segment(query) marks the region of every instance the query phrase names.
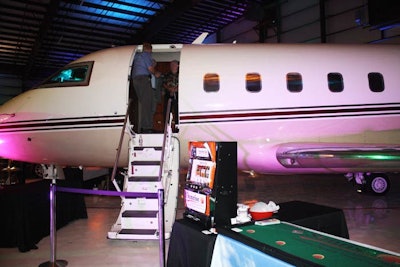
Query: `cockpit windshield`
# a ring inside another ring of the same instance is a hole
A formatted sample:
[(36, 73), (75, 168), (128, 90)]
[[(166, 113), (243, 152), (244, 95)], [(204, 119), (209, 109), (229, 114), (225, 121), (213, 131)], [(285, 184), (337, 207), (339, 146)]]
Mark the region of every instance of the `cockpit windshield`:
[(90, 77), (92, 69), (94, 62), (89, 60), (88, 62), (83, 62), (71, 64), (68, 65), (51, 76), (38, 86), (36, 88), (58, 87), (79, 86), (85, 86), (89, 84)]

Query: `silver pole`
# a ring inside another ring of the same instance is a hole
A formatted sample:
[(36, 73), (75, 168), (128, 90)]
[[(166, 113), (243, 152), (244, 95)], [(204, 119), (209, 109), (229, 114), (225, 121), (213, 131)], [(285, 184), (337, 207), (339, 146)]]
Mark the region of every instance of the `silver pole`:
[(165, 267), (165, 236), (164, 217), (164, 189), (159, 189), (158, 191), (159, 211), (158, 224), (159, 222), (159, 253), (160, 267)]
[(50, 255), (50, 261), (46, 262), (40, 264), (39, 267), (63, 267), (67, 266), (68, 262), (64, 260), (56, 260), (56, 180), (54, 177), (51, 184), (50, 185), (50, 250), (51, 248)]
[(50, 242), (51, 252), (50, 251), (51, 258), (51, 262), (54, 263), (56, 262), (56, 236), (55, 232), (56, 226), (56, 215), (54, 211), (55, 211), (56, 207), (56, 195), (55, 191), (56, 187), (56, 180), (52, 178), (52, 182), (50, 185)]

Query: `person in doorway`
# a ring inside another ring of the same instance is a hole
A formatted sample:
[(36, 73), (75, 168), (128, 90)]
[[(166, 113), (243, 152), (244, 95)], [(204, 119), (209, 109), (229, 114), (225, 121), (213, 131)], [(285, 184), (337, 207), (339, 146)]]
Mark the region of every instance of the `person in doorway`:
[(166, 118), (167, 112), (167, 105), (170, 98), (171, 100), (171, 108), (170, 113), (172, 113), (173, 117), (173, 121), (176, 125), (178, 117), (178, 98), (179, 76), (179, 63), (177, 60), (173, 60), (170, 64), (170, 70), (164, 77), (164, 79), (163, 86), (165, 90), (164, 101), (164, 118)]
[[(152, 110), (153, 114), (154, 115), (156, 111), (158, 103), (161, 101), (161, 84), (163, 79), (161, 71), (155, 70), (154, 74), (151, 75), (151, 83), (153, 90), (153, 106)], [(154, 67), (157, 64), (155, 60), (154, 61)]]
[(153, 91), (151, 83), (151, 75), (155, 74), (155, 62), (152, 57), (152, 45), (149, 43), (143, 43), (143, 51), (135, 54), (132, 75), (132, 81), (134, 88), (136, 94), (139, 102), (140, 107), (139, 112), (139, 124), (142, 133), (149, 133), (153, 132), (153, 102), (154, 98), (153, 95)]

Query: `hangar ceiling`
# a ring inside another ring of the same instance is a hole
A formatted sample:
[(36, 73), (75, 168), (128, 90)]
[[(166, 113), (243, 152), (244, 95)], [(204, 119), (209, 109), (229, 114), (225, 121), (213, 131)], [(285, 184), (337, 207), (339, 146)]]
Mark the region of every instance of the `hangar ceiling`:
[(103, 0), (72, 0), (68, 1), (56, 0), (1, 0), (0, 5), (0, 74), (18, 75), (23, 82), (23, 89), (27, 89), (67, 63), (88, 53), (105, 48), (129, 44), (139, 44), (145, 41), (153, 43), (190, 43), (203, 32), (214, 33), (243, 16), (250, 5), (255, 3), (264, 4), (273, 0), (244, 1), (234, 0)]

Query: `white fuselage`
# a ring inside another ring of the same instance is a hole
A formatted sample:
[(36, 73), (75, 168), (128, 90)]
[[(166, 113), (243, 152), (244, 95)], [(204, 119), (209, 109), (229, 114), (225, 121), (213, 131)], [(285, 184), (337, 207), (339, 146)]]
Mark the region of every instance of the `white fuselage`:
[[(308, 144), (326, 146), (349, 144), (357, 148), (366, 145), (374, 145), (398, 148), (400, 141), (400, 98), (399, 87), (400, 51), (399, 46), (374, 45), (236, 44), (223, 45), (195, 45), (153, 46), (153, 57), (160, 61), (180, 60), (179, 93), (179, 138), (181, 146), (181, 164), (187, 164), (187, 142), (197, 140), (238, 142), (238, 165), (240, 169), (266, 173), (276, 173), (348, 171), (348, 167), (326, 168), (322, 166), (317, 168), (286, 168), (277, 159), (277, 152), (294, 144), (297, 149)], [(127, 106), (130, 70), (136, 46), (127, 46), (98, 51), (74, 62), (95, 61), (88, 86), (54, 87), (34, 89), (20, 95), (0, 107), (0, 156), (24, 161), (73, 166), (93, 166), (110, 167), (114, 165), (117, 148)], [(328, 87), (327, 73), (341, 74), (343, 81), (343, 91), (333, 93)], [(369, 72), (383, 75), (384, 88), (382, 92), (371, 92), (368, 77)], [(287, 73), (301, 75), (302, 88), (301, 92), (289, 92), (287, 82)], [(248, 73), (257, 75), (260, 90), (252, 92), (246, 89), (246, 77)], [(205, 76), (209, 74), (218, 79), (218, 90), (214, 92), (204, 90)], [(127, 166), (127, 140), (126, 136), (118, 166)]]

